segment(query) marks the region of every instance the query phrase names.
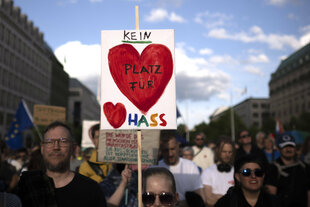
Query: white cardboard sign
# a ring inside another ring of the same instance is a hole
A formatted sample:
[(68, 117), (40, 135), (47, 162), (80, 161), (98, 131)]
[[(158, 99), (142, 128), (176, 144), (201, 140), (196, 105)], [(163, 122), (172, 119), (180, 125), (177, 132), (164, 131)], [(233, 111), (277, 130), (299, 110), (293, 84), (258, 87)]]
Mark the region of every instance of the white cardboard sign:
[(116, 30), (112, 31), (101, 31), (102, 53), (101, 94), (101, 129), (176, 129), (176, 111), (175, 78), (174, 41), (174, 30)]

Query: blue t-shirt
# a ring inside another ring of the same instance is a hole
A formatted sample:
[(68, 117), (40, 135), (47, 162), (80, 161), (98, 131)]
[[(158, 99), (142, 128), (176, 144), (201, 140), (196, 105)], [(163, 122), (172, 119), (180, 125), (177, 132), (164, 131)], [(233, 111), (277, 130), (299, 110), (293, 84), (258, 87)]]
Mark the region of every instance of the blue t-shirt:
[(280, 152), (278, 150), (274, 150), (273, 153), (269, 153), (265, 151), (264, 151), (269, 163), (271, 163), (280, 157)]

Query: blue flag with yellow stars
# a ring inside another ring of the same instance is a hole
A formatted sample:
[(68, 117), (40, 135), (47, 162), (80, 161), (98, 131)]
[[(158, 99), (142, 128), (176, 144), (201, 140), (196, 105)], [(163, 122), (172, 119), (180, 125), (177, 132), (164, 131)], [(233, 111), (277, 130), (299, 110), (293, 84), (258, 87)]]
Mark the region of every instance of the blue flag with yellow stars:
[(23, 147), (23, 143), (22, 136), (21, 132), (33, 126), (33, 122), (31, 114), (29, 112), (25, 102), (22, 99), (15, 115), (12, 123), (5, 139), (6, 144), (13, 150), (18, 149)]

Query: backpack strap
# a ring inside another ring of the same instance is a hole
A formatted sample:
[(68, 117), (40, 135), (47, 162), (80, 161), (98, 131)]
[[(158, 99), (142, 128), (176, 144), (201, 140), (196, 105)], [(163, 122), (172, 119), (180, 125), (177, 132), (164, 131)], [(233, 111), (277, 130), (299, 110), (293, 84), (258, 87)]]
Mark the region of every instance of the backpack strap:
[(89, 165), (97, 175), (99, 175), (103, 180), (105, 177), (100, 167), (99, 166), (99, 165), (89, 161), (88, 159), (87, 162)]

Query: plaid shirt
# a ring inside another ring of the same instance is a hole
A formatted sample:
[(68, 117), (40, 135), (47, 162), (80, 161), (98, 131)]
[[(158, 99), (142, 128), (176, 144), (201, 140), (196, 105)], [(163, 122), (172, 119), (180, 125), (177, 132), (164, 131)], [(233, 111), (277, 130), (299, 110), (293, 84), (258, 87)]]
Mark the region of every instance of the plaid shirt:
[[(111, 197), (116, 190), (116, 189), (119, 185), (122, 179), (122, 175), (115, 170), (113, 168), (108, 175), (100, 184), (101, 187), (104, 193), (107, 198)], [(125, 203), (125, 194), (123, 197), (119, 206), (122, 207), (137, 207), (138, 205), (137, 195), (138, 191), (138, 186), (137, 173), (133, 171), (131, 180), (127, 186), (128, 190), (128, 195), (127, 206)]]

